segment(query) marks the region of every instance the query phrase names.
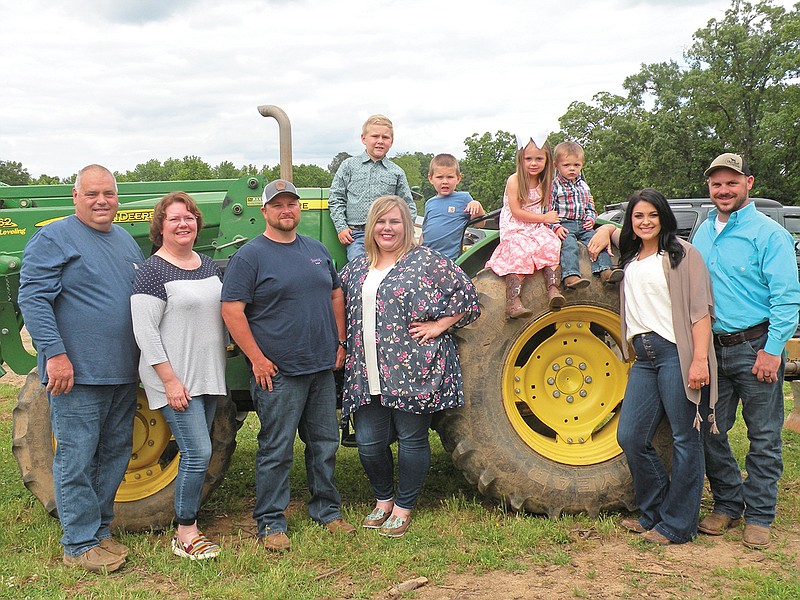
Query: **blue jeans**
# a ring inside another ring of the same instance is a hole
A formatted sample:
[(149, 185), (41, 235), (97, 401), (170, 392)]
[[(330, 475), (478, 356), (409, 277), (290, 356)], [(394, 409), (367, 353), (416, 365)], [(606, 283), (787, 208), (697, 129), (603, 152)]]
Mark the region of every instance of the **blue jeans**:
[(56, 396), (49, 395), (51, 427), (57, 443), (53, 464), (53, 479), (56, 504), (63, 531), (61, 540), (65, 554), (77, 556), (98, 545), (99, 541), (111, 536), (109, 527), (114, 515), (114, 499), (131, 457), (133, 424), (136, 407), (137, 383), (113, 385), (75, 385), (69, 393)]
[[(594, 230), (587, 230), (583, 229), (583, 221), (563, 219), (561, 224), (569, 233), (561, 243), (561, 250), (560, 259), (563, 278), (573, 275), (581, 276), (580, 267), (578, 240), (587, 245), (594, 235)], [(604, 251), (599, 254), (597, 259), (591, 262), (592, 273), (596, 274), (604, 270), (612, 268), (611, 257), (607, 252)]]
[[(784, 360), (778, 372), (778, 381), (771, 383), (759, 382), (751, 372), (758, 350), (763, 349), (767, 339), (767, 333), (757, 339), (726, 347), (716, 344), (719, 380), (719, 397), (716, 407), (716, 419), (719, 431), (718, 435), (705, 432), (705, 453), (708, 477), (714, 500), (714, 511), (735, 518), (744, 514), (745, 522), (768, 527), (774, 519), (777, 500), (777, 483), (783, 473), (781, 432), (784, 414), (783, 382)], [(745, 461), (747, 478), (743, 483), (741, 472), (728, 441), (728, 433), (735, 421), (737, 408), (740, 398), (742, 402), (742, 414), (747, 427), (749, 446)]]
[(290, 499), (289, 476), (293, 458), (293, 445), (297, 432), (305, 445), (306, 478), (311, 496), (307, 504), (309, 514), (316, 523), (325, 524), (341, 517), (340, 507), (341, 498), (334, 484), (335, 455), (339, 445), (339, 428), (336, 413), (336, 398), (334, 378), (331, 369), (306, 375), (290, 376), (279, 373), (272, 377), (273, 391), (263, 390), (251, 379), (251, 391), (261, 426), (258, 435), (258, 449), (256, 455), (256, 500), (253, 516), (257, 523), (259, 536), (286, 531), (287, 525), (284, 513)]
[[(636, 501), (641, 513), (639, 522), (647, 530), (654, 529), (675, 543), (683, 543), (695, 538), (704, 480), (704, 465), (702, 433), (693, 427), (698, 407), (688, 399), (684, 387), (676, 345), (652, 332), (634, 336), (635, 362), (631, 369), (622, 406), (617, 436), (626, 456), (633, 480)], [(652, 445), (653, 435), (666, 414), (672, 431), (673, 456), (671, 478), (667, 473), (663, 463)], [(707, 406), (708, 398), (704, 393), (702, 402)]]
[(169, 405), (162, 407), (160, 411), (168, 423), (180, 450), (180, 457), (178, 473), (176, 478), (174, 506), (175, 512), (175, 522), (179, 525), (193, 525), (196, 521), (200, 505), (202, 488), (212, 453), (210, 433), (216, 411), (217, 395), (200, 395), (192, 397), (187, 408), (183, 411), (176, 411)]
[(355, 229), (351, 229), (351, 235), (354, 241), (350, 244), (346, 246), (346, 253), (348, 261), (349, 262), (362, 255), (365, 254), (364, 240), (365, 234), (364, 230)]
[(430, 467), (430, 456), (429, 431), (432, 414), (414, 414), (382, 406), (376, 398), (370, 403), (361, 407), (353, 413), (356, 440), (360, 460), (372, 487), (376, 500), (389, 500), (394, 498), (394, 465), (390, 445), (396, 432), (398, 443), (398, 486), (395, 504), (400, 508), (410, 510), (414, 508)]

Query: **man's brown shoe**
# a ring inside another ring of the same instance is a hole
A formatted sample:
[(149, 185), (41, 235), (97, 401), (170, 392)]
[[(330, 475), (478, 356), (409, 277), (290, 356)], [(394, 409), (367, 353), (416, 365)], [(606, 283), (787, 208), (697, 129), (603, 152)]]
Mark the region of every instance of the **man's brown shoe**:
[(641, 524), (638, 519), (631, 517), (625, 517), (620, 521), (620, 525), (630, 532), (638, 534), (642, 534), (646, 532), (645, 528)]
[(259, 543), (267, 550), (275, 552), (288, 552), (291, 548), (291, 543), (285, 532), (277, 532), (259, 538)]
[(583, 278), (578, 275), (571, 275), (564, 278), (563, 283), (564, 288), (568, 289), (573, 290), (581, 289), (589, 286), (591, 282), (587, 279)]
[(127, 558), (129, 551), (128, 547), (118, 542), (112, 538), (105, 538), (99, 541), (99, 547), (112, 554), (114, 554), (123, 558)]
[(653, 543), (660, 545), (665, 546), (671, 545), (673, 542), (668, 538), (654, 529), (647, 531), (640, 537), (648, 542)]
[(770, 544), (770, 529), (769, 527), (746, 523), (744, 529), (742, 540), (743, 545), (752, 549), (766, 549)]
[(698, 530), (703, 533), (708, 535), (717, 536), (723, 535), (727, 529), (735, 528), (739, 526), (741, 519), (731, 517), (722, 513), (712, 512), (703, 519), (698, 525)]
[(337, 534), (356, 535), (356, 529), (353, 525), (346, 521), (342, 518), (338, 518), (326, 524), (327, 529), (332, 533)]
[(113, 554), (97, 546), (96, 546), (81, 554), (76, 556), (72, 556), (65, 553), (63, 556), (63, 564), (68, 567), (81, 568), (94, 573), (110, 573), (115, 571), (125, 564), (125, 559), (115, 554)]

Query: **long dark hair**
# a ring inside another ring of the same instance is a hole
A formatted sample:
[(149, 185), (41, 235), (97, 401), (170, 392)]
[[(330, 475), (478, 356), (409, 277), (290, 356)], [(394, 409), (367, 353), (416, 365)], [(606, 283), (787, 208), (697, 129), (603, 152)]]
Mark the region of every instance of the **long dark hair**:
[(658, 236), (658, 252), (668, 254), (671, 268), (676, 268), (685, 255), (685, 250), (678, 240), (677, 233), (677, 221), (664, 195), (656, 189), (646, 188), (633, 194), (629, 200), (625, 213), (619, 241), (620, 255), (620, 267), (627, 265), (638, 253), (643, 242), (634, 234), (632, 226), (632, 214), (637, 204), (642, 201), (650, 202), (657, 210), (661, 229)]

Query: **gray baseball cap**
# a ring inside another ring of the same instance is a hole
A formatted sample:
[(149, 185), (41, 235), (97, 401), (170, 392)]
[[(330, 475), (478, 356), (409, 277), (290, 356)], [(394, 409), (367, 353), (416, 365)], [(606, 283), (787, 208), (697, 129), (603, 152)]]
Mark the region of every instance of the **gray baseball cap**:
[(268, 184), (264, 189), (262, 195), (262, 207), (271, 201), (277, 196), (284, 193), (292, 195), (296, 200), (300, 198), (294, 185), (289, 181), (278, 179)]
[(704, 176), (708, 177), (712, 172), (720, 168), (728, 168), (746, 176), (750, 176), (750, 170), (742, 156), (732, 153), (723, 153), (715, 158), (709, 167), (704, 171)]

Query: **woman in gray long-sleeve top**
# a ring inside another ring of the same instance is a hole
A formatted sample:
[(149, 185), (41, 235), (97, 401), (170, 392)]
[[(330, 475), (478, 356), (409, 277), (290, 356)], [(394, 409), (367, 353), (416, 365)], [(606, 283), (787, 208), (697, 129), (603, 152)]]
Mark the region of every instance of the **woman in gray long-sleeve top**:
[(194, 252), (193, 245), (202, 226), (202, 215), (191, 197), (182, 192), (174, 192), (161, 199), (155, 208), (149, 236), (158, 249), (145, 263), (135, 281), (131, 303), (134, 333), (141, 352), (139, 374), (147, 395), (150, 408), (160, 410), (170, 426), (181, 453), (175, 488), (175, 521), (178, 529), (172, 540), (172, 551), (178, 556), (192, 560), (212, 558), (219, 554), (220, 546), (208, 540), (198, 529), (197, 520), (202, 488), (212, 451), (210, 433), (218, 397), (226, 394), (224, 373), (226, 336), (220, 310), (221, 272), (212, 259)]

